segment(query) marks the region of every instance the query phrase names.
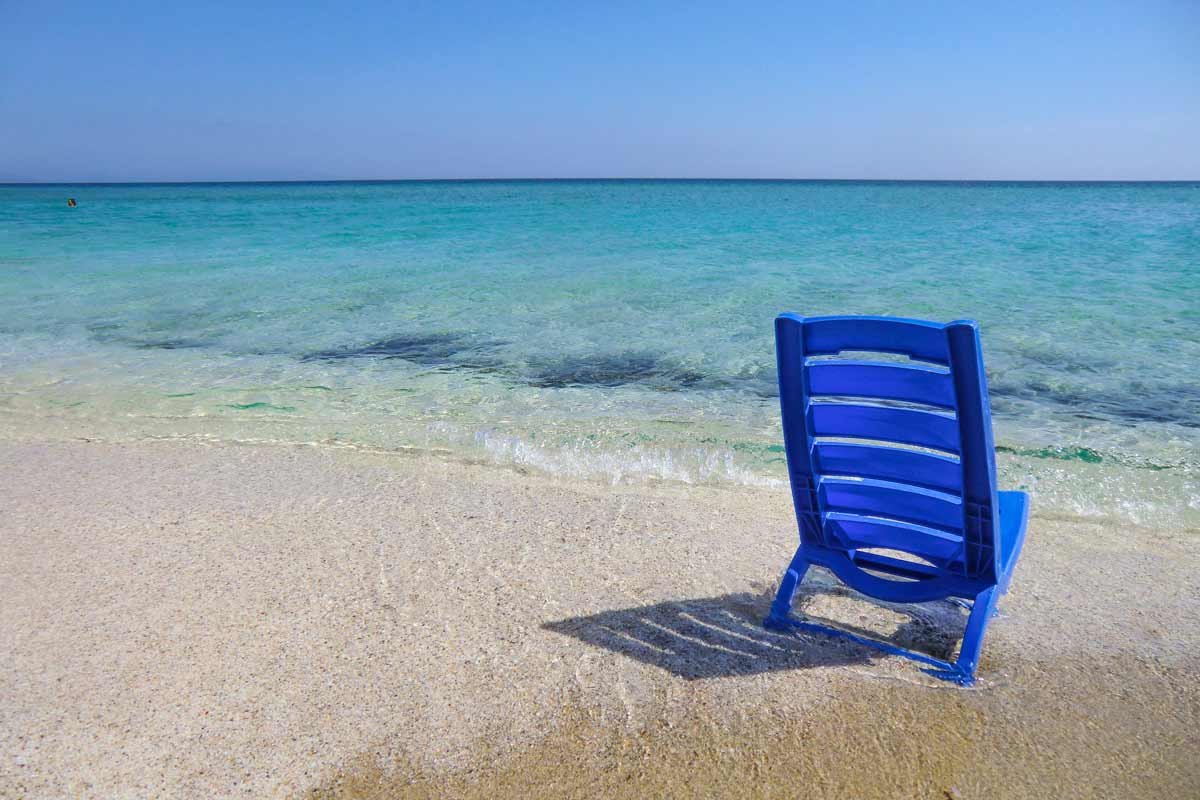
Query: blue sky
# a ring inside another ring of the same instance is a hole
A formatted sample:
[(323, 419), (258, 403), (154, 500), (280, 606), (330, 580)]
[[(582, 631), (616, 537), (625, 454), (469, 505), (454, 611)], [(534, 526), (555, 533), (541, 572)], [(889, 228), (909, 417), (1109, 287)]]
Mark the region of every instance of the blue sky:
[(666, 177), (1128, 179), (1200, 179), (1200, 0), (1058, 3), (621, 3), (345, 3), (193, 3), (0, 2), (0, 180), (146, 180), (533, 177)]

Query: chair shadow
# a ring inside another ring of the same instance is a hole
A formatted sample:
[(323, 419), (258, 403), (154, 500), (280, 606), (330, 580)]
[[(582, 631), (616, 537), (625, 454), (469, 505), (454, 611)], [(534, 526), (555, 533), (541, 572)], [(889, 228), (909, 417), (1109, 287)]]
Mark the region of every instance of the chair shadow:
[[(774, 671), (869, 663), (886, 655), (874, 648), (820, 633), (767, 631), (761, 624), (773, 598), (744, 592), (622, 609), (543, 623), (540, 627), (660, 668), (688, 680), (751, 675)], [(838, 586), (806, 585), (796, 597), (795, 609), (804, 619), (859, 634), (878, 641), (947, 658), (962, 627), (947, 623), (946, 614), (917, 611), (878, 602)], [(844, 621), (844, 612), (837, 619), (807, 613), (805, 608), (829, 597), (844, 597), (904, 616), (904, 621), (889, 635)], [(961, 615), (955, 608), (948, 614)]]

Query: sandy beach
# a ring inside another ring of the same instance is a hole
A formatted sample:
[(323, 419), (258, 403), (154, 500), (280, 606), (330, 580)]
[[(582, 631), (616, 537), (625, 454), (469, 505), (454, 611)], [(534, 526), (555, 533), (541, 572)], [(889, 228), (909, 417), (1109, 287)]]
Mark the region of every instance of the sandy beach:
[[(31, 441), (0, 443), (0, 795), (7, 797), (713, 797), (1184, 797), (1200, 792), (1200, 591), (1193, 531), (1133, 529), (1034, 514), (1026, 551), (985, 646), (978, 685), (964, 690), (927, 677), (912, 662), (820, 636), (783, 637), (757, 626), (795, 541), (789, 498), (782, 491), (659, 484), (614, 487), (438, 458), (303, 447)], [(946, 656), (963, 626), (962, 612), (943, 602), (905, 613), (849, 594), (818, 572), (800, 600), (803, 612)]]

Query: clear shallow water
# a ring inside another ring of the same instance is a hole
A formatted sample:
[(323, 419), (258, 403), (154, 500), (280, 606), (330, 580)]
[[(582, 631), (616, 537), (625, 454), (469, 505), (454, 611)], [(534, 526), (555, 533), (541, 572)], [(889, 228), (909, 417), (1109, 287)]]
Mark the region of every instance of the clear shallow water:
[(777, 312), (889, 314), (941, 320), (970, 317), (982, 323), (1004, 481), (1031, 489), (1041, 510), (1200, 528), (1200, 184), (1035, 184), (835, 182), (600, 182), (599, 181), (0, 187), (0, 434), (39, 432), (123, 438), (162, 436), (436, 449), (584, 477), (761, 483), (782, 479), (771, 321)]

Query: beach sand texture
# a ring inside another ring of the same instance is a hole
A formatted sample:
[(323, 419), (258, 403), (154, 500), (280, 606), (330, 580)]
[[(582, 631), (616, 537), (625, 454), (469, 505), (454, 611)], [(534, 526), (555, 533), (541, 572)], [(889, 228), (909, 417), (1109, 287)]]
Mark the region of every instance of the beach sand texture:
[[(927, 677), (912, 662), (821, 636), (784, 637), (758, 626), (795, 543), (794, 520), (786, 491), (659, 484), (613, 487), (428, 456), (384, 455), (306, 447), (32, 441), (0, 443), (0, 797), (904, 797), (1193, 797), (1200, 794), (1200, 580), (1194, 530), (1151, 530), (1034, 513), (1025, 553), (984, 646), (979, 683), (966, 690)], [(943, 603), (905, 612), (856, 597), (816, 570), (801, 599), (805, 612), (947, 656), (963, 624), (963, 612)]]

